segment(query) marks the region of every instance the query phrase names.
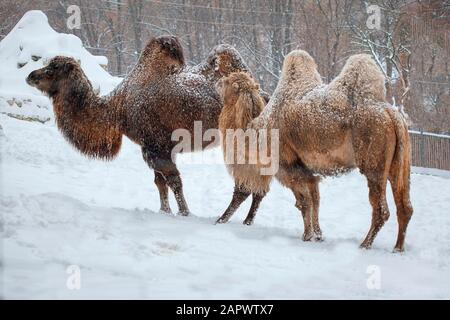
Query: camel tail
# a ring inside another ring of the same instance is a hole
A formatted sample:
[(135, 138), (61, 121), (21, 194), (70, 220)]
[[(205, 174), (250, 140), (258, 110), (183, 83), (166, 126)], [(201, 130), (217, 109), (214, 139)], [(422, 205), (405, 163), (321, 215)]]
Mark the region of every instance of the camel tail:
[(410, 181), (411, 159), (411, 145), (409, 136), (407, 123), (400, 113), (391, 107), (387, 107), (386, 109), (393, 123), (396, 136), (396, 147), (394, 153), (393, 160), (390, 167), (389, 178), (392, 188), (397, 209), (397, 218), (399, 226), (397, 240), (394, 251), (403, 251), (407, 227), (413, 213), (413, 209), (410, 200)]
[(404, 190), (409, 192), (411, 160), (411, 145), (406, 121), (400, 113), (388, 106), (387, 111), (393, 123), (396, 136), (396, 146), (392, 163), (391, 175), (397, 176), (395, 180), (397, 190)]

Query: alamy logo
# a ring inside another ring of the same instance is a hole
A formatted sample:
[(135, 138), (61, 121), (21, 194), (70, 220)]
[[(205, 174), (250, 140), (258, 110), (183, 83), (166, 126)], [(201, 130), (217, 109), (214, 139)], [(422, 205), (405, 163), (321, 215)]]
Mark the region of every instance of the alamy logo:
[(68, 29), (71, 30), (76, 29), (80, 29), (81, 27), (81, 12), (80, 8), (76, 5), (71, 5), (67, 8), (66, 12), (71, 15), (67, 18), (67, 22), (66, 24)]
[(381, 28), (381, 10), (379, 6), (377, 5), (369, 5), (366, 11), (369, 16), (366, 22), (366, 25), (368, 29), (373, 30), (373, 29), (380, 30)]
[[(277, 129), (270, 129), (272, 130), (262, 129), (258, 130), (250, 128), (245, 130), (241, 129), (227, 129), (224, 136), (219, 129), (208, 129), (203, 133), (201, 121), (194, 121), (194, 135), (193, 138), (190, 131), (186, 129), (177, 129), (172, 132), (171, 140), (178, 142), (172, 150), (172, 162), (178, 153), (190, 153), (207, 149), (225, 143), (225, 149), (224, 158), (225, 164), (249, 164), (258, 165), (261, 175), (272, 175), (276, 174), (279, 168), (279, 133)], [(219, 164), (224, 160), (220, 159), (213, 159), (215, 163)], [(211, 163), (211, 158), (207, 160), (201, 163)], [(192, 158), (191, 164), (194, 164), (194, 159)]]
[(367, 267), (366, 272), (369, 276), (366, 282), (366, 285), (369, 290), (380, 290), (381, 288), (381, 271), (379, 266), (375, 265), (371, 265)]
[(66, 285), (69, 290), (79, 290), (81, 287), (81, 271), (79, 266), (77, 265), (71, 265), (67, 267), (66, 272), (69, 275), (66, 281)]

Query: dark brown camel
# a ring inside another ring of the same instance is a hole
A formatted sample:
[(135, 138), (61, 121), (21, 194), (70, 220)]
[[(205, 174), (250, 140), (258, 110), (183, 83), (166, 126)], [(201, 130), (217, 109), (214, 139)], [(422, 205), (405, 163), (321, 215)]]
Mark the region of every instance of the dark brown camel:
[[(171, 134), (176, 129), (186, 129), (192, 134), (194, 130), (194, 121), (202, 121), (202, 134), (208, 129), (218, 127), (218, 120), (222, 105), (212, 82), (226, 70), (226, 66), (220, 66), (220, 60), (209, 57), (211, 64), (205, 64), (201, 72), (192, 72), (185, 66), (183, 51), (177, 38), (165, 36), (152, 39), (146, 46), (133, 70), (109, 96), (100, 97), (95, 94), (91, 84), (75, 59), (60, 56), (53, 58), (47, 66), (31, 73), (26, 80), (29, 84), (48, 94), (53, 103), (57, 126), (67, 140), (86, 156), (110, 160), (120, 151), (122, 133), (141, 146), (144, 159), (155, 172), (155, 183), (159, 191), (161, 204), (160, 211), (171, 213), (168, 198), (168, 187), (174, 192), (180, 214), (187, 215), (189, 211), (183, 192), (180, 174), (171, 156), (172, 149), (177, 142), (171, 140)], [(202, 73), (214, 74), (209, 81)], [(203, 148), (209, 143), (204, 142)], [(234, 53), (236, 49), (229, 49)]]
[[(192, 67), (187, 68), (189, 71), (194, 73), (204, 75), (210, 83), (217, 83), (221, 78), (226, 77), (235, 72), (245, 72), (251, 75), (251, 71), (238, 51), (232, 46), (228, 44), (219, 44), (213, 48), (206, 59), (197, 65)], [(269, 101), (271, 95), (259, 88), (259, 93), (266, 103)]]

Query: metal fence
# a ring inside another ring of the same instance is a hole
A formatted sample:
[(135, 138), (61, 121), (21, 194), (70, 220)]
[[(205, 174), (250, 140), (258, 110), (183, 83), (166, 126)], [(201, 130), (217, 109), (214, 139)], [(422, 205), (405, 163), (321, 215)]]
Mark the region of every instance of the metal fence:
[(409, 131), (411, 140), (412, 154), (412, 165), (417, 167), (434, 168), (445, 170), (450, 170), (450, 136), (434, 134), (416, 131)]

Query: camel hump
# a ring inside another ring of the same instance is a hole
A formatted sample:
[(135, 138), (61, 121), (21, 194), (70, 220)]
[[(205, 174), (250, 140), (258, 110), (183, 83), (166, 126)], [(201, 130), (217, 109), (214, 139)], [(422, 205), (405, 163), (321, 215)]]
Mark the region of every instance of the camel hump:
[(356, 54), (349, 57), (345, 64), (343, 69), (341, 73), (342, 76), (355, 74), (359, 74), (361, 76), (368, 72), (372, 72), (376, 76), (384, 80), (384, 76), (378, 66), (370, 54)]
[(296, 49), (292, 51), (285, 57), (283, 65), (283, 73), (288, 72), (294, 70), (299, 70), (299, 71), (307, 69), (312, 70), (316, 70), (317, 66), (315, 61), (309, 53), (303, 50)]
[(357, 54), (349, 57), (341, 72), (334, 81), (334, 85), (345, 87), (352, 95), (356, 95), (365, 99), (373, 99), (377, 101), (386, 101), (385, 81), (385, 77), (381, 70), (371, 56), (367, 54)]
[(184, 53), (180, 42), (177, 37), (173, 36), (159, 36), (151, 39), (146, 45), (142, 51), (138, 63), (138, 65), (153, 63), (157, 63), (163, 65), (176, 65), (181, 68), (185, 65)]
[(309, 53), (303, 50), (296, 49), (292, 51), (285, 57), (280, 77), (280, 79), (273, 95), (287, 100), (300, 98), (317, 86), (322, 84), (322, 79), (317, 69), (317, 65), (315, 61)]
[(299, 49), (296, 49), (292, 51), (287, 55), (286, 54), (286, 58), (295, 58), (293, 57), (308, 59), (313, 61), (313, 59), (309, 53), (307, 51)]

